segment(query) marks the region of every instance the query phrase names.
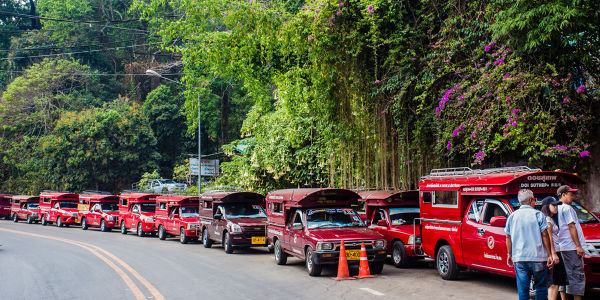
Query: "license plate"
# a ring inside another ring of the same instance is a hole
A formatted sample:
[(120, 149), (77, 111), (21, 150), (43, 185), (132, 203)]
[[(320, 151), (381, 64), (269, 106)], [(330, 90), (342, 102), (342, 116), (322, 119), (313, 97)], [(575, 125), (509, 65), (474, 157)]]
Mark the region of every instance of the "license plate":
[(266, 240), (266, 238), (264, 237), (252, 237), (251, 239), (251, 243), (254, 244), (265, 244)]
[(346, 250), (346, 256), (347, 260), (359, 260), (360, 258), (360, 250)]
[(75, 223), (78, 223), (79, 221), (76, 217), (75, 219)]

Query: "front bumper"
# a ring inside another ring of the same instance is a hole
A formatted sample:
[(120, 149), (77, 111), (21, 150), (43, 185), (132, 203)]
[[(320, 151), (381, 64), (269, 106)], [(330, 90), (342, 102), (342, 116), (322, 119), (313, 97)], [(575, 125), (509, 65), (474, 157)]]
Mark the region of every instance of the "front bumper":
[(63, 224), (74, 224), (78, 222), (78, 217), (74, 216), (60, 216), (61, 220)]
[[(315, 263), (323, 265), (324, 264), (337, 264), (339, 261), (339, 251), (315, 251)], [(368, 261), (370, 263), (384, 263), (387, 257), (387, 251), (383, 249), (366, 249)], [(356, 259), (357, 260), (347, 260), (349, 265), (354, 265), (359, 264), (360, 260)]]
[(145, 232), (152, 232), (156, 231), (156, 229), (154, 225), (154, 223), (148, 223), (142, 222), (142, 230)]
[[(268, 246), (268, 242), (265, 235), (250, 235), (242, 233), (240, 234), (231, 234), (231, 242), (233, 247), (240, 247), (238, 248), (247, 247), (264, 247)], [(264, 238), (264, 243), (259, 241), (258, 243), (255, 238)], [(255, 239), (254, 244), (253, 241), (253, 236)]]
[(201, 232), (201, 230), (199, 229), (186, 229), (185, 232), (186, 236), (191, 237), (199, 237)]
[(584, 269), (586, 282), (586, 286), (595, 287), (600, 287), (600, 256), (584, 256)]

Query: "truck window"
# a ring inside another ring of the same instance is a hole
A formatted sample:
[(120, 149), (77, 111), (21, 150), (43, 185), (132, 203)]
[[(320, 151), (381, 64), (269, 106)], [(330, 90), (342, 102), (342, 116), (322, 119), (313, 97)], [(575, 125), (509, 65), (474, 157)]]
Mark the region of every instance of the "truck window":
[(134, 213), (139, 213), (139, 205), (137, 204), (133, 206), (131, 212)]
[(283, 214), (282, 203), (276, 203), (272, 202), (271, 204), (270, 202), (270, 209), (272, 213), (277, 214)]
[(203, 208), (206, 209), (212, 209), (212, 201), (203, 201)]
[(257, 205), (247, 204), (226, 204), (219, 208), (224, 209), (225, 215), (228, 219), (239, 218), (262, 218), (266, 217), (263, 208)]
[(190, 218), (199, 217), (199, 210), (197, 206), (182, 206), (181, 208), (181, 212), (180, 217), (185, 218)]
[(167, 206), (167, 203), (166, 202), (163, 202), (159, 203), (159, 209), (161, 210), (165, 210)]
[(370, 224), (377, 225), (378, 220), (386, 220), (385, 213), (383, 209), (380, 208), (374, 213), (372, 223)]
[(99, 205), (97, 204), (96, 204), (92, 207), (91, 211), (95, 211), (98, 207), (99, 209)]
[(484, 202), (484, 199), (481, 199), (473, 201), (470, 207), (468, 215), (468, 218), (476, 222), (479, 222), (481, 214), (481, 210), (483, 206)]
[(56, 202), (54, 206), (52, 207), (55, 209), (59, 209), (59, 202)]
[(57, 202), (57, 205), (61, 205), (59, 207), (63, 209), (77, 209), (77, 204), (75, 202), (67, 201), (61, 201)]
[(128, 200), (126, 199), (121, 199), (121, 206), (127, 206), (128, 204)]
[(142, 203), (141, 202), (140, 207), (141, 212), (148, 213), (154, 213), (156, 208), (156, 204), (154, 203)]
[(403, 208), (389, 208), (388, 212), (391, 224), (392, 225), (410, 225), (415, 223), (415, 219), (418, 219), (420, 216), (420, 208), (401, 207)]
[(306, 219), (308, 229), (327, 228), (356, 227), (363, 227), (364, 224), (359, 216), (351, 208), (321, 208), (317, 209), (308, 209), (306, 212)]
[(487, 202), (484, 208), (483, 219), (482, 223), (487, 224), (489, 224), (492, 217), (497, 216), (502, 216), (506, 218), (507, 214), (501, 205), (497, 203), (493, 203)]
[(50, 203), (50, 198), (42, 198), (43, 203)]
[(427, 204), (431, 203), (432, 197), (432, 193), (430, 192), (422, 192), (422, 203), (426, 203)]
[(178, 207), (174, 207), (173, 209), (172, 207), (169, 215), (169, 218), (173, 218), (174, 215), (177, 211), (178, 213)]
[(291, 229), (292, 228), (292, 224), (298, 224), (302, 225), (301, 214), (300, 212), (296, 212), (292, 223), (290, 223), (289, 222), (288, 229)]
[(28, 209), (35, 209), (39, 208), (39, 203), (31, 202), (32, 203), (28, 203), (27, 206)]
[(436, 206), (436, 205), (443, 206), (452, 206), (454, 207), (458, 205), (458, 192), (456, 191), (434, 191), (432, 195), (433, 201), (433, 205)]
[(105, 212), (117, 212), (118, 210), (117, 204), (115, 203), (103, 203), (99, 204), (102, 211)]

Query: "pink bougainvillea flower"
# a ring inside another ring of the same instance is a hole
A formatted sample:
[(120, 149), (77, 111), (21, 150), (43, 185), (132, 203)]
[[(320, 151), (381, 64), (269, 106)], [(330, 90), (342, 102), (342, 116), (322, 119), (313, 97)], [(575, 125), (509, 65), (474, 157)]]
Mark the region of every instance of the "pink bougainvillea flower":
[(511, 97), (507, 97), (506, 100), (507, 103), (510, 103)]
[(447, 150), (451, 150), (452, 146), (450, 139), (447, 144)]
[(330, 21), (333, 21), (335, 19), (332, 15), (332, 17), (330, 17)]
[(515, 127), (518, 125), (518, 122), (514, 121), (516, 122), (512, 122), (512, 126)]
[(494, 61), (494, 65), (502, 65), (504, 63), (504, 59), (503, 58), (499, 58), (501, 59)]
[(578, 93), (582, 93), (585, 89), (585, 86), (583, 85), (582, 85), (576, 89), (577, 94)]
[(510, 73), (506, 73), (504, 76), (504, 78), (509, 78), (510, 77)]
[(329, 27), (333, 27), (334, 25), (335, 24), (331, 23), (330, 22)]
[(569, 97), (565, 97), (563, 101), (563, 103), (567, 103), (570, 99)]
[(511, 112), (514, 114), (518, 114), (516, 113), (520, 112), (520, 109), (515, 109)]
[(337, 5), (340, 7), (344, 7), (344, 3), (342, 2)]
[(479, 151), (476, 155), (476, 159), (481, 159), (485, 157), (485, 154), (481, 151)]
[(380, 80), (375, 80), (375, 84), (379, 84), (380, 82)]
[(371, 14), (373, 13), (373, 7), (374, 6), (370, 5), (368, 7), (368, 13)]
[(336, 15), (339, 16), (343, 15), (342, 14), (342, 11), (340, 10), (341, 11), (337, 11)]
[(491, 42), (491, 43), (485, 46), (484, 50), (485, 52), (489, 52), (495, 43), (496, 42)]
[(589, 156), (589, 151), (582, 151), (581, 153), (580, 151), (580, 156), (583, 157)]
[(546, 154), (550, 154), (552, 152), (550, 150), (546, 150), (545, 152)]
[(411, 57), (411, 61), (415, 61), (418, 59), (415, 57)]

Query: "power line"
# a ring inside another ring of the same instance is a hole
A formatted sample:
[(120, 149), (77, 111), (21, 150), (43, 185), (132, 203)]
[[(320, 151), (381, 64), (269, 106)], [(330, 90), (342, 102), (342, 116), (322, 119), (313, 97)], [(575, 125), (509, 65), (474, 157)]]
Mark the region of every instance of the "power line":
[[(149, 76), (145, 73), (76, 73), (60, 72), (57, 72), (53, 73), (46, 73), (49, 75), (63, 75), (84, 76), (137, 76)], [(26, 73), (29, 71), (16, 71), (8, 70), (10, 71), (5, 71), (3, 72), (10, 73)], [(163, 75), (167, 76), (176, 75), (182, 75), (185, 73), (170, 73), (168, 74), (160, 74)]]
[(162, 43), (158, 42), (155, 43), (139, 44), (137, 45), (123, 46), (111, 48), (95, 49), (90, 50), (62, 53), (49, 54), (41, 55), (30, 56), (12, 57), (4, 58), (0, 59), (1, 60), (13, 60), (15, 59), (34, 58), (48, 57), (64, 55), (81, 54), (111, 50), (118, 50), (126, 48), (132, 48), (153, 45), (160, 44)]
[(47, 46), (36, 47), (17, 49), (0, 49), (0, 51), (4, 52), (21, 51), (42, 50), (64, 49), (69, 48), (79, 48), (97, 46), (102, 46), (108, 44), (113, 44), (123, 42), (129, 42), (129, 41), (133, 42), (138, 41), (146, 38), (138, 38), (136, 39), (128, 39), (124, 40), (107, 42), (102, 44), (79, 45), (69, 46), (56, 46), (56, 44), (46, 45)]

